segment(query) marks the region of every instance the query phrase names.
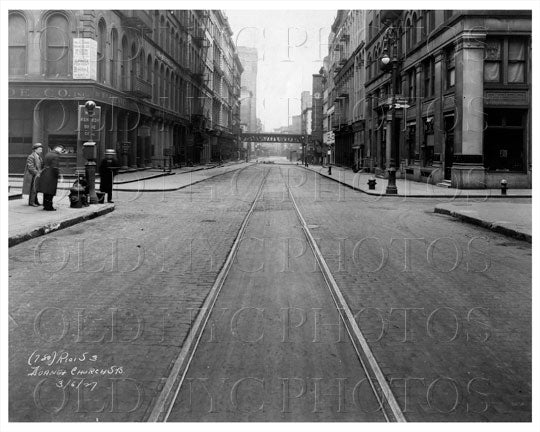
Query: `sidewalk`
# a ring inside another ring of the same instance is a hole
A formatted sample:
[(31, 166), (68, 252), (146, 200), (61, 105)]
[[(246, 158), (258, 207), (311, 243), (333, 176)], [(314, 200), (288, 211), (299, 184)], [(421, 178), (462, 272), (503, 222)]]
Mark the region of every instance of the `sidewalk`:
[[(508, 189), (506, 197), (501, 195), (500, 189), (462, 189), (439, 187), (435, 185), (403, 179), (396, 179), (396, 183), (398, 191), (398, 197), (424, 197), (428, 198), (441, 197), (447, 197), (451, 200), (459, 198), (532, 198), (532, 189)], [(318, 164), (305, 169), (316, 172), (325, 177), (330, 178), (353, 189), (372, 195), (381, 196), (397, 196), (395, 195), (386, 195), (385, 191), (388, 180), (383, 178), (376, 178), (376, 183), (375, 190), (369, 190), (367, 182), (375, 174), (359, 172), (355, 174), (350, 168), (332, 166), (332, 176), (328, 175), (328, 167), (322, 167)]]
[[(51, 212), (42, 211), (42, 207), (30, 207), (26, 199), (9, 200), (9, 247), (33, 238), (86, 221), (110, 212), (115, 209), (115, 204), (99, 204), (77, 209), (70, 208), (68, 194), (73, 180), (65, 179), (58, 184), (60, 191), (54, 199), (54, 205), (57, 211)], [(119, 174), (121, 187), (115, 186), (113, 191), (140, 192), (155, 192), (174, 191), (217, 176), (249, 166), (251, 163), (240, 162), (242, 163), (227, 163), (220, 166), (203, 166), (184, 168), (173, 170), (174, 175), (165, 175), (161, 174), (157, 176), (151, 172), (146, 172), (147, 176), (137, 177), (144, 173), (138, 172)], [(11, 186), (10, 195), (20, 193), (15, 186)]]
[(530, 200), (522, 200), (525, 202), (505, 202), (499, 201), (495, 202), (469, 203), (459, 202), (440, 204), (435, 207), (435, 212), (452, 216), (468, 223), (475, 224), (499, 233), (532, 243), (532, 204)]
[[(92, 205), (79, 209), (69, 208), (69, 198), (62, 194), (54, 198), (54, 206), (58, 211), (44, 211), (42, 206), (38, 207), (29, 207), (26, 199), (9, 201), (8, 221), (9, 227), (9, 247), (39, 236), (74, 225), (81, 222), (112, 212), (115, 208), (114, 204), (100, 204)], [(39, 196), (41, 200), (41, 194)]]
[[(245, 164), (245, 161), (235, 161), (231, 162), (227, 162), (221, 165), (214, 163), (202, 165), (198, 165), (191, 167), (182, 166), (181, 168), (172, 169), (171, 172), (163, 171), (163, 169), (149, 169), (137, 171), (123, 172), (118, 174), (115, 178), (114, 184), (116, 185), (130, 183), (178, 174), (182, 174), (216, 168), (232, 166), (240, 164)], [(13, 176), (9, 178), (10, 190), (15, 193), (22, 189), (23, 177), (21, 176)], [(75, 178), (64, 178), (59, 181), (59, 189), (70, 188)], [(99, 186), (99, 174), (96, 178), (96, 185)]]

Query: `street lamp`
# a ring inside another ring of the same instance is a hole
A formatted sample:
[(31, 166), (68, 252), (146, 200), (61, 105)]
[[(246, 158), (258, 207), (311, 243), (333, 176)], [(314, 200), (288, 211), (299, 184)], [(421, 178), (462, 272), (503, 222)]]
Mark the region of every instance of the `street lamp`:
[(98, 204), (98, 199), (95, 188), (96, 165), (96, 142), (93, 141), (94, 118), (96, 109), (96, 102), (89, 100), (84, 105), (90, 119), (89, 136), (90, 141), (83, 143), (83, 156), (88, 160), (85, 164), (86, 179), (88, 187), (89, 199), (90, 204)]
[(390, 106), (391, 122), (390, 137), (391, 141), (389, 166), (388, 171), (388, 182), (386, 190), (386, 194), (395, 196), (398, 192), (396, 182), (396, 169), (398, 161), (399, 145), (396, 123), (396, 110), (397, 74), (398, 60), (397, 55), (398, 33), (396, 27), (389, 26), (386, 31), (383, 40), (384, 50), (380, 59), (383, 67), (386, 71), (391, 66), (391, 93), (392, 97)]

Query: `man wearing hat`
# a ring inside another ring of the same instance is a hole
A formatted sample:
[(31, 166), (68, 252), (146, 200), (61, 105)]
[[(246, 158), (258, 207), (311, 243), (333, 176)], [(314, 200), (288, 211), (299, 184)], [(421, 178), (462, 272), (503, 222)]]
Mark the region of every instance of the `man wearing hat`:
[(36, 182), (36, 178), (40, 173), (43, 163), (41, 156), (42, 150), (42, 143), (35, 143), (32, 147), (32, 153), (27, 158), (24, 175), (22, 193), (29, 196), (29, 200), (28, 202), (29, 206), (37, 207), (40, 205), (37, 197)]
[(59, 154), (64, 152), (63, 146), (57, 145), (45, 155), (43, 164), (44, 168), (39, 177), (38, 184), (38, 191), (43, 193), (43, 202), (44, 210), (49, 211), (57, 210), (53, 207), (53, 198), (56, 194), (59, 175)]
[(107, 200), (109, 203), (113, 203), (112, 198), (112, 191), (113, 187), (114, 177), (118, 172), (119, 168), (119, 162), (115, 157), (116, 153), (114, 149), (105, 149), (105, 159), (102, 160), (99, 167), (100, 181), (100, 191), (107, 194)]

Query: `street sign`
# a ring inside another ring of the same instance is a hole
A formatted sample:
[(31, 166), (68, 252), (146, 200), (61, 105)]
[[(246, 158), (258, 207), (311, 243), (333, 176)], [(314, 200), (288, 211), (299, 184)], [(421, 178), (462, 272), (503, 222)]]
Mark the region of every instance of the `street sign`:
[(405, 103), (404, 104), (396, 103), (395, 105), (394, 103), (394, 108), (397, 109), (401, 109), (405, 108), (405, 109), (410, 107), (411, 106)]
[(100, 140), (101, 118), (101, 107), (95, 107), (94, 111), (91, 116), (84, 105), (79, 105), (78, 114), (78, 139), (82, 141), (94, 141), (98, 142)]

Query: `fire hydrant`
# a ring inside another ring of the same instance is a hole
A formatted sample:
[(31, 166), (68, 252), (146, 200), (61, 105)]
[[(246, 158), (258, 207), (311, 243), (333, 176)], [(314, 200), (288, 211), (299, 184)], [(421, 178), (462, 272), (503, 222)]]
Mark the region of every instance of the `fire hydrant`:
[(70, 189), (69, 199), (71, 208), (80, 208), (84, 206), (88, 206), (87, 187), (87, 183), (84, 178), (84, 174), (79, 174), (77, 178)]
[(375, 188), (376, 183), (376, 179), (372, 177), (371, 178), (367, 180), (369, 181), (367, 183), (369, 187), (370, 190), (374, 190)]
[(507, 193), (507, 181), (508, 180), (502, 179), (500, 183), (501, 185), (501, 195), (506, 195)]
[(332, 168), (330, 164), (328, 167), (328, 175), (332, 175)]

